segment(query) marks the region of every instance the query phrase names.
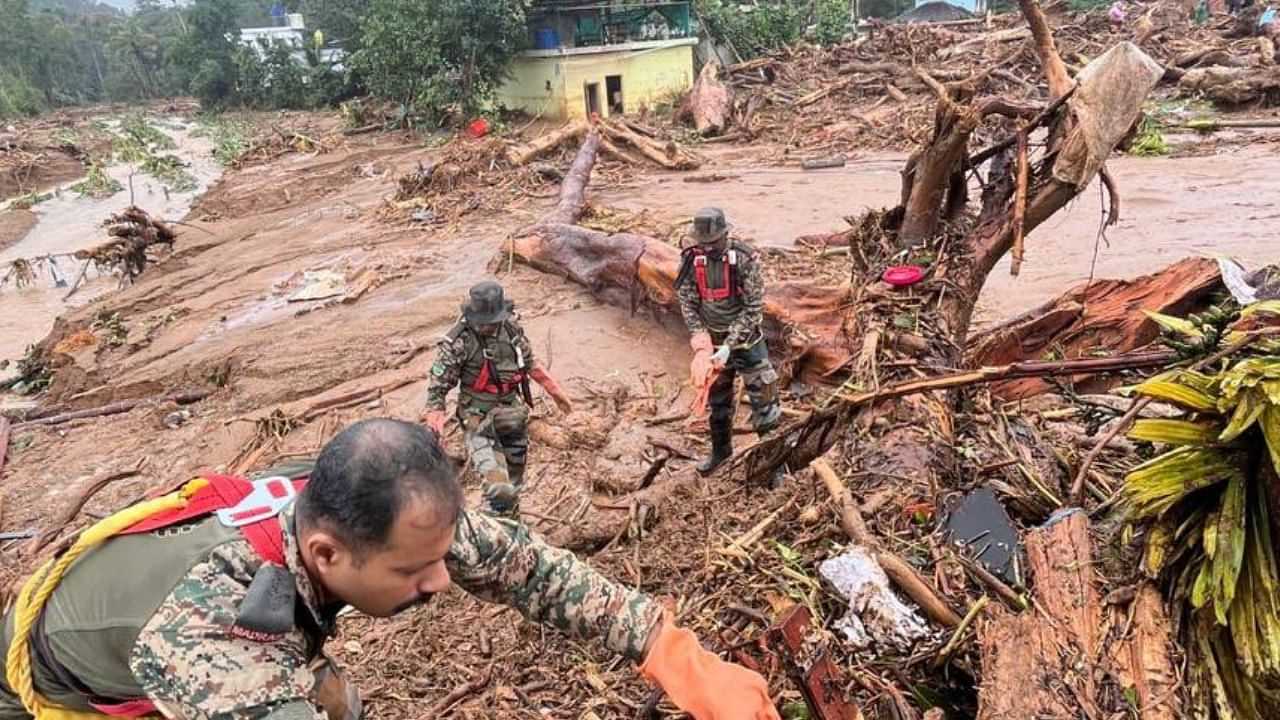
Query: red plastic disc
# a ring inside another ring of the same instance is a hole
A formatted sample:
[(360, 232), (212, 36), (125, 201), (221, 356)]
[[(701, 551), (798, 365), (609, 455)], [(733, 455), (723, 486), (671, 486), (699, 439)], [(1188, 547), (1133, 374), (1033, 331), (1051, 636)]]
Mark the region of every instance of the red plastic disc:
[(904, 265), (902, 266), (893, 266), (886, 269), (882, 277), (885, 282), (891, 285), (900, 287), (912, 285), (922, 280), (924, 276), (924, 272), (921, 267), (912, 265)]

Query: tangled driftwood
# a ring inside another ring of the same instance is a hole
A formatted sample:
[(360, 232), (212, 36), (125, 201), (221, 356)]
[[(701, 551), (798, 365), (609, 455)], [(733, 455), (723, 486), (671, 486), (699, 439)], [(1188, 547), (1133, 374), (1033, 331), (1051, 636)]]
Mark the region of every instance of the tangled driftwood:
[(75, 258), (93, 263), (99, 270), (120, 270), (130, 282), (143, 272), (147, 263), (147, 250), (156, 245), (165, 245), (171, 250), (176, 238), (174, 230), (165, 222), (154, 219), (145, 211), (135, 206), (131, 206), (119, 213), (113, 214), (104, 224), (109, 235), (119, 238), (73, 254)]

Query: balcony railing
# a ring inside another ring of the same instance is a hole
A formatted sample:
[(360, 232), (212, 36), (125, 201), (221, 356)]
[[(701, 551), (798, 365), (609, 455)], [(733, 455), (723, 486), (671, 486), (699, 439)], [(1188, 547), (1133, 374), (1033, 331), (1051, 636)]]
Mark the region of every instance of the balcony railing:
[(685, 38), (694, 36), (689, 2), (641, 2), (580, 4), (544, 2), (535, 6), (529, 13), (529, 23), (535, 49), (549, 49), (555, 47), (590, 47), (644, 41)]

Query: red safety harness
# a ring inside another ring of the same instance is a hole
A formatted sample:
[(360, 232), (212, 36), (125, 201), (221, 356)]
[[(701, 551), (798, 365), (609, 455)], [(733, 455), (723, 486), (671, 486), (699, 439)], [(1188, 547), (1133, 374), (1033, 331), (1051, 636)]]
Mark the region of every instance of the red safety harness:
[[(224, 525), (238, 528), (254, 550), (266, 562), (286, 566), (283, 532), (278, 519), (279, 514), (306, 484), (308, 477), (289, 478), (277, 476), (252, 481), (233, 476), (210, 475), (203, 478), (208, 484), (193, 493), (184, 507), (160, 513), (131, 526), (118, 534), (125, 535), (146, 533), (215, 514)], [(110, 703), (90, 703), (99, 712), (112, 717), (136, 718), (157, 715), (157, 707), (148, 697)]]
[(708, 283), (708, 274), (707, 270), (708, 258), (706, 254), (698, 254), (693, 257), (695, 281), (701, 300), (725, 300), (738, 293), (739, 289), (736, 281), (737, 277), (737, 250), (729, 249), (724, 254), (722, 265), (722, 275), (720, 287), (711, 288)]
[(486, 358), (480, 372), (471, 386), (471, 391), (499, 395), (506, 395), (518, 390), (527, 377), (527, 373), (523, 370), (517, 371), (509, 382), (501, 382), (491, 359)]
[(158, 514), (136, 524), (120, 534), (138, 534), (161, 529), (216, 513), (224, 525), (237, 527), (258, 555), (265, 561), (285, 566), (283, 533), (277, 518), (279, 514), (305, 485), (307, 477), (292, 479), (276, 476), (253, 481), (233, 476), (210, 475), (204, 478), (209, 483), (193, 494), (185, 507)]

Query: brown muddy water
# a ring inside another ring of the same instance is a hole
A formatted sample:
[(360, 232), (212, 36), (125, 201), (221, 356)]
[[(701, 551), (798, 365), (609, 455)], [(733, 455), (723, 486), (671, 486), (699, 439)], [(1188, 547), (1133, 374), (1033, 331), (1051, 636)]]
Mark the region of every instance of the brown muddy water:
[[(101, 225), (108, 216), (127, 207), (131, 201), (158, 219), (179, 220), (185, 216), (192, 203), (222, 172), (212, 155), (213, 145), (208, 139), (192, 134), (195, 126), (182, 120), (149, 118), (157, 128), (172, 137), (177, 147), (169, 151), (187, 164), (187, 171), (196, 179), (197, 187), (185, 192), (168, 191), (162, 183), (127, 164), (113, 165), (106, 170), (124, 188), (110, 197), (98, 199), (82, 197), (69, 188), (78, 180), (60, 186), (53, 198), (34, 205), (29, 212), (10, 209), (0, 202), (0, 224), (6, 219), (25, 230), (17, 241), (0, 248), (0, 277), (14, 260), (64, 254), (91, 247), (109, 239)], [(67, 310), (90, 302), (94, 298), (119, 286), (116, 277), (98, 277), (92, 269), (77, 292), (68, 300), (63, 299), (81, 271), (81, 262), (66, 256), (39, 265), (36, 283), (20, 289), (11, 281), (0, 290), (0, 360), (12, 361), (8, 370), (0, 370), (0, 380), (13, 374), (13, 362), (21, 358), (28, 346), (46, 336), (55, 318)], [(34, 214), (34, 223), (27, 215)]]

